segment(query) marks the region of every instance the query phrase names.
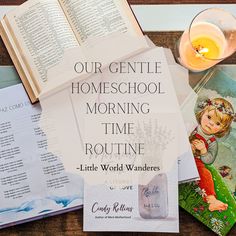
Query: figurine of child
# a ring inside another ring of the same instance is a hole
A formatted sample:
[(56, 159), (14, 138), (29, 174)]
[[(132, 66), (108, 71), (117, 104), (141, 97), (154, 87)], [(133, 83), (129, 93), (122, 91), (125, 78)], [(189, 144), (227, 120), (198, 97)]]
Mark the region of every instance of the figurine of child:
[(220, 138), (228, 134), (229, 134), (231, 124), (235, 117), (234, 111), (232, 106), (229, 102), (222, 98), (215, 98), (215, 99), (204, 101), (199, 104), (199, 108), (202, 110), (196, 114), (196, 118), (199, 124), (191, 134), (189, 138), (194, 156), (199, 173), (200, 177), (198, 184), (202, 191), (203, 195), (203, 200), (209, 204), (209, 211), (222, 211), (227, 210), (228, 206), (227, 204), (217, 199), (213, 178), (211, 173), (206, 167), (206, 165), (210, 165), (215, 161), (218, 151), (218, 144), (216, 138)]

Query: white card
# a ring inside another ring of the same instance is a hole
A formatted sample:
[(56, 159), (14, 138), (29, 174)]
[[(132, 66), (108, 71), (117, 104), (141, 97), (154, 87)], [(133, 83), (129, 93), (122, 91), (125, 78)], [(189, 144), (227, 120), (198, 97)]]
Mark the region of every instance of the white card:
[[(160, 85), (160, 93), (139, 95), (137, 94), (115, 95), (103, 93), (97, 99), (97, 104), (107, 104), (126, 103), (131, 102), (135, 104), (148, 104), (149, 114), (125, 114), (112, 116), (107, 114), (102, 116), (95, 113), (88, 115), (88, 112), (84, 114), (89, 103), (94, 108), (94, 103), (87, 99), (87, 94), (80, 98), (79, 104), (74, 107), (79, 107), (78, 114), (80, 126), (86, 154), (82, 159), (85, 166), (85, 159), (91, 166), (92, 160), (96, 160), (96, 166), (98, 170), (95, 174), (96, 178), (93, 180), (91, 176), (85, 176), (84, 203), (84, 230), (89, 231), (129, 231), (152, 232), (178, 232), (178, 168), (177, 161), (180, 150), (178, 149), (180, 139), (184, 139), (185, 129), (180, 113), (178, 102), (174, 90), (164, 52), (162, 48), (156, 48), (129, 60), (130, 63), (143, 61), (158, 62), (159, 64), (157, 73), (118, 74), (112, 75), (104, 73), (100, 78), (100, 82), (105, 83), (130, 83), (135, 82), (148, 84), (155, 83)], [(97, 144), (106, 144), (110, 147), (111, 143), (125, 143), (131, 139), (135, 143), (144, 143), (144, 152), (142, 157), (138, 156), (133, 162), (136, 167), (144, 168), (145, 164), (156, 163), (153, 166), (159, 167), (154, 171), (148, 170), (136, 175), (126, 167), (128, 158), (122, 153), (118, 157), (119, 165), (114, 159), (110, 159), (106, 156), (100, 157), (101, 153), (94, 150)], [(109, 122), (120, 124), (122, 120), (126, 124), (132, 120), (134, 127), (134, 136), (114, 135), (117, 133), (104, 134), (103, 125)], [(107, 164), (112, 168), (103, 173), (102, 165)], [(104, 174), (103, 181), (99, 182), (99, 178)], [(87, 148), (87, 144), (91, 145), (92, 150)], [(76, 101), (76, 94), (71, 98)], [(150, 156), (152, 156), (151, 162), (148, 162)], [(182, 129), (179, 128), (182, 121)], [(86, 80), (88, 84), (92, 81)], [(87, 105), (80, 105), (84, 102)], [(91, 151), (90, 156), (86, 156)], [(116, 176), (114, 172), (118, 173)]]

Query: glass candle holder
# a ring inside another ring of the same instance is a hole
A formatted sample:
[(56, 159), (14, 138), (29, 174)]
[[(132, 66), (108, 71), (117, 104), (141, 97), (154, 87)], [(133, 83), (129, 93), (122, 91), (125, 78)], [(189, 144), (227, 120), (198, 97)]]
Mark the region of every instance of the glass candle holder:
[(189, 28), (184, 32), (180, 39), (178, 43), (178, 61), (185, 67), (190, 70), (195, 72), (199, 72), (207, 69), (213, 66), (228, 57), (232, 55), (236, 50), (236, 18), (228, 12), (222, 9), (216, 8), (211, 8), (203, 11), (196, 15), (192, 21)]

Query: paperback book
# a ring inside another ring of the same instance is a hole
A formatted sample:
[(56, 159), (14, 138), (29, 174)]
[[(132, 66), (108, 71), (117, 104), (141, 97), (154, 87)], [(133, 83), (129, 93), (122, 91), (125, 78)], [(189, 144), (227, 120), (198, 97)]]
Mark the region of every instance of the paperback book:
[(235, 157), (236, 117), (235, 113), (236, 107), (236, 79), (235, 81), (236, 69), (234, 66), (227, 66), (223, 67), (217, 67), (206, 75), (200, 82), (196, 89), (198, 97), (197, 102), (194, 104), (191, 97), (188, 98), (183, 107), (183, 112), (185, 120), (189, 133), (189, 138), (197, 167), (201, 180), (190, 183), (180, 185), (179, 194), (179, 205), (189, 212), (195, 217), (206, 225), (219, 235), (226, 235), (236, 222), (236, 193), (235, 189), (236, 185), (236, 175), (235, 171), (236, 161)]
[[(188, 142), (185, 127), (181, 115), (177, 98), (174, 90), (164, 48), (155, 48), (123, 62), (123, 68), (127, 65), (132, 65), (138, 61), (146, 61), (151, 62), (148, 70), (144, 66), (141, 74), (137, 68), (137, 73), (112, 75), (108, 69), (100, 77), (86, 82), (90, 85), (96, 81), (107, 84), (108, 89), (110, 84), (119, 85), (125, 83), (123, 89), (130, 85), (140, 86), (138, 84), (153, 85), (159, 88), (152, 93), (147, 92), (141, 94), (132, 89), (124, 95), (119, 94), (119, 90), (116, 94), (102, 93), (94, 100), (96, 105), (104, 107), (111, 103), (117, 113), (109, 112), (104, 113), (98, 112), (87, 112), (86, 106), (94, 104), (90, 99), (88, 103), (88, 94), (73, 95), (73, 100), (79, 102), (74, 106), (78, 108), (77, 112), (84, 148), (84, 153), (81, 164), (96, 164), (98, 171), (86, 174), (84, 189), (84, 231), (113, 231), (162, 232), (178, 232), (179, 228), (178, 203), (178, 157), (183, 144), (180, 140)], [(120, 148), (119, 152), (109, 146), (113, 144), (142, 145), (141, 153)], [(100, 152), (100, 148), (98, 153), (93, 150), (88, 152), (88, 146), (95, 147), (104, 143), (109, 147), (107, 152)], [(137, 106), (132, 112), (122, 107), (122, 111), (118, 108), (125, 105)], [(121, 131), (117, 131), (109, 126), (113, 124), (123, 127)], [(131, 124), (132, 132), (125, 132), (125, 124)], [(158, 68), (150, 73), (153, 67), (158, 62)], [(139, 111), (142, 105), (144, 109)], [(93, 134), (96, 127), (96, 135)], [(104, 129), (104, 125), (109, 128)]]

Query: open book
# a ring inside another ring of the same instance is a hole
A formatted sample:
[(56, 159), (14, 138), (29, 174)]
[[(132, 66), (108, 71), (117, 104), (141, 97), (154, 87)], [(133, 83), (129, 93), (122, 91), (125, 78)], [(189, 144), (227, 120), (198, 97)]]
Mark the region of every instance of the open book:
[[(1, 86), (5, 85), (4, 81), (16, 85), (6, 88), (1, 89), (0, 96), (0, 181), (0, 229), (10, 226), (59, 214), (81, 208), (83, 203), (83, 179), (75, 173), (66, 170), (66, 165), (67, 161), (76, 165), (74, 155), (68, 155), (64, 159), (61, 150), (61, 143), (57, 140), (58, 135), (52, 124), (49, 117), (47, 117), (44, 124), (49, 123), (51, 128), (50, 138), (45, 135), (42, 125), (43, 116), (42, 111), (39, 103), (31, 105), (22, 85), (17, 83), (18, 78), (11, 67), (0, 68), (1, 82)], [(52, 143), (53, 138), (53, 151), (48, 149), (48, 145)]]
[(84, 1), (80, 0), (30, 0), (18, 7), (14, 10), (6, 15), (1, 22), (0, 27), (1, 35), (27, 92), (30, 98), (31, 102), (36, 102), (40, 93), (47, 82), (47, 71), (59, 63), (63, 56), (64, 51), (68, 49), (80, 46), (92, 37), (100, 37), (109, 35), (116, 32), (128, 33), (135, 36), (141, 36), (142, 32), (126, 0), (88, 0)]

